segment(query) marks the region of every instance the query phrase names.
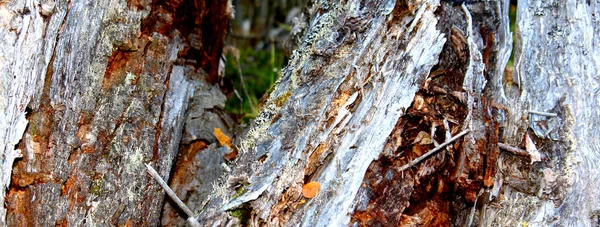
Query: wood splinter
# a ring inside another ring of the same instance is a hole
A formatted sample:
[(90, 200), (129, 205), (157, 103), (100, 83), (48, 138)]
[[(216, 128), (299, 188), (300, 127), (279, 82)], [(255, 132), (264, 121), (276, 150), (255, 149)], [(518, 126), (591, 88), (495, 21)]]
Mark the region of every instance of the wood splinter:
[(531, 156), (528, 152), (524, 150), (504, 143), (498, 143), (498, 147), (501, 149), (506, 151), (512, 154), (520, 156), (527, 157), (531, 158)]
[(146, 164), (144, 164), (147, 168), (148, 173), (154, 178), (165, 191), (170, 198), (178, 205), (178, 207), (184, 211), (188, 217), (187, 221), (190, 226), (195, 227), (199, 227), (201, 226), (194, 214), (185, 203), (182, 202), (174, 192), (167, 184), (162, 178), (150, 165)]
[(401, 172), (409, 168), (410, 168), (420, 162), (433, 154), (442, 149), (451, 143), (470, 132), (470, 130), (468, 129), (463, 131), (436, 147), (419, 157), (415, 159), (409, 163), (404, 165), (398, 169), (396, 171)]
[(555, 113), (553, 113), (543, 112), (531, 110), (528, 110), (528, 113), (533, 114), (539, 115), (541, 116), (552, 117), (556, 117), (559, 115)]

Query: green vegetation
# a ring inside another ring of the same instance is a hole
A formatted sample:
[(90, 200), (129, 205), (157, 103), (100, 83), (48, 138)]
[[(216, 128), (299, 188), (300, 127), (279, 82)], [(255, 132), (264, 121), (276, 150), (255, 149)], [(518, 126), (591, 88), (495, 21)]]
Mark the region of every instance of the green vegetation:
[(509, 61), (507, 65), (507, 67), (512, 68), (514, 64), (515, 46), (516, 36), (515, 32), (516, 26), (516, 14), (517, 9), (516, 5), (512, 5), (512, 3), (509, 8), (509, 15), (510, 31), (513, 32), (512, 35), (513, 42), (512, 45), (513, 47)]
[(236, 194), (231, 198), (236, 198), (242, 195), (245, 191), (244, 187), (246, 186), (244, 185), (245, 186), (241, 186), (236, 189)]
[(249, 209), (246, 207), (240, 207), (230, 211), (230, 214), (234, 217), (238, 219), (242, 225), (242, 226), (246, 226), (248, 222), (250, 215), (250, 209)]
[(257, 117), (259, 110), (259, 103), (264, 94), (273, 86), (281, 70), (284, 58), (282, 51), (275, 48), (273, 44), (268, 49), (256, 50), (249, 47), (240, 47), (239, 52), (239, 60), (232, 54), (228, 54), (225, 72), (225, 78), (233, 83), (235, 91), (228, 99), (226, 105), (226, 110), (231, 113), (243, 115), (242, 121), (246, 122), (250, 119)]

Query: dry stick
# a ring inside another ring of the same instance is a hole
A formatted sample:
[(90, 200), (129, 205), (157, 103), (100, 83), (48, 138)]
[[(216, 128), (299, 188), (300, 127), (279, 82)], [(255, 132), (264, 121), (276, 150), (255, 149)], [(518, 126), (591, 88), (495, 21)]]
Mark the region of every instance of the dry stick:
[(553, 113), (543, 112), (531, 110), (529, 110), (527, 111), (531, 114), (534, 114), (542, 116), (552, 117), (556, 117), (559, 115), (555, 113)]
[(527, 157), (531, 158), (531, 156), (528, 152), (524, 150), (504, 143), (498, 143), (498, 147), (515, 155)]
[(197, 220), (194, 216), (194, 214), (185, 203), (183, 203), (167, 184), (157, 172), (150, 165), (146, 164), (145, 165), (149, 173), (159, 184), (165, 191), (170, 198), (178, 205), (178, 207), (184, 211), (188, 217), (187, 221), (190, 225), (194, 227), (198, 226), (199, 227), (200, 225)]
[(423, 155), (415, 159), (409, 163), (399, 168), (397, 171), (401, 172), (411, 167), (430, 156), (436, 152), (442, 149), (454, 141), (465, 135), (471, 131), (468, 129), (461, 132), (440, 145), (429, 151)]

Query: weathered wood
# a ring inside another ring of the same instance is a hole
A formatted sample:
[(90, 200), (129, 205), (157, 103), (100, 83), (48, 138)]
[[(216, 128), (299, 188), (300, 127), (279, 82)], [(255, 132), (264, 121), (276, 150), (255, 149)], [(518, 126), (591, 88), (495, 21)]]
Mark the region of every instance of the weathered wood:
[[(5, 220), (3, 207), (0, 216), (2, 226), (106, 226), (115, 225), (158, 226), (164, 198), (163, 190), (146, 174), (143, 163), (152, 163), (163, 177), (168, 179), (182, 136), (188, 106), (199, 105), (189, 101), (204, 99), (205, 108), (223, 107), (224, 99), (218, 88), (208, 96), (199, 98), (212, 88), (206, 81), (217, 82), (222, 45), (229, 14), (226, 2), (182, 1), (157, 2), (143, 1), (46, 1), (17, 0), (0, 2), (0, 72), (2, 76), (0, 137), (3, 159), (0, 186), (3, 190), (9, 185), (12, 161), (22, 150), (23, 158), (15, 163), (10, 189), (2, 202), (9, 211)], [(189, 139), (196, 139), (192, 133), (187, 132)], [(29, 123), (25, 131), (26, 117)]]
[[(598, 45), (600, 26), (598, 18), (600, 14), (600, 6), (597, 1), (527, 1), (518, 2), (517, 31), (517, 44), (515, 48), (515, 70), (511, 79), (517, 86), (513, 86), (508, 94), (518, 108), (509, 105), (509, 110), (515, 113), (506, 120), (510, 123), (523, 121), (528, 129), (527, 132), (544, 158), (534, 165), (518, 162), (510, 157), (504, 158), (500, 165), (504, 184), (501, 194), (502, 199), (489, 209), (486, 215), (495, 219), (492, 225), (521, 225), (526, 223), (537, 226), (598, 226), (600, 210), (600, 174), (598, 150), (600, 146), (598, 127), (600, 122), (599, 89), (600, 49)], [(557, 117), (525, 113), (529, 110), (556, 113)], [(509, 135), (520, 141), (523, 137), (521, 133), (517, 135)]]
[[(383, 225), (387, 224), (403, 226), (423, 225), (446, 226), (450, 225), (461, 226), (478, 223), (480, 219), (473, 216), (478, 207), (473, 204), (488, 202), (480, 198), (485, 189), (495, 185), (494, 179), (496, 172), (495, 164), (498, 154), (499, 124), (498, 116), (502, 116), (501, 104), (502, 90), (501, 81), (503, 69), (506, 61), (498, 56), (509, 56), (506, 39), (511, 40), (506, 27), (508, 23), (498, 23), (506, 14), (507, 2), (474, 2), (466, 5), (443, 4), (437, 15), (441, 19), (437, 26), (450, 38), (439, 57), (439, 63), (417, 95), (412, 105), (397, 123), (384, 150), (377, 161), (371, 164), (363, 182), (359, 196), (355, 200), (356, 205), (352, 223), (362, 225)], [(462, 130), (472, 131), (459, 142), (408, 170), (399, 173), (392, 170), (418, 158), (422, 153), (435, 145), (435, 141), (444, 141)], [(431, 143), (417, 142), (422, 134), (430, 135)]]
[[(250, 210), (248, 224), (257, 225), (264, 222), (268, 225), (297, 224), (312, 226), (316, 224), (344, 225), (349, 222), (353, 202), (365, 172), (371, 161), (379, 155), (398, 119), (410, 105), (416, 92), (434, 64), (445, 40), (436, 27), (437, 20), (434, 13), (440, 3), (436, 1), (426, 1), (420, 4), (396, 5), (396, 1), (377, 1), (362, 5), (355, 1), (329, 4), (326, 0), (315, 3), (309, 11), (313, 13), (302, 42), (291, 58), (262, 112), (239, 146), (240, 152), (237, 163), (211, 196), (209, 204), (202, 211), (199, 219), (207, 224), (218, 224), (227, 225), (239, 221), (226, 214), (232, 209)], [(320, 195), (304, 204), (300, 204), (302, 183), (317, 181), (322, 185)], [(237, 197), (233, 188), (243, 187), (244, 193)]]
[[(561, 225), (597, 226), (600, 211), (597, 125), (599, 121), (598, 88), (598, 3), (572, 0), (565, 3), (526, 1), (519, 2), (515, 74), (503, 74), (510, 54), (511, 37), (508, 28), (508, 1), (425, 1), (316, 1), (307, 9), (307, 18), (292, 27), (305, 30), (302, 38), (260, 115), (236, 146), (240, 153), (234, 163), (225, 163), (222, 157), (228, 150), (213, 143), (212, 128), (228, 128), (220, 113), (225, 99), (218, 88), (204, 81), (216, 82), (228, 10), (224, 1), (212, 4), (201, 1), (129, 2), (109, 1), (78, 2), (56, 1), (56, 6), (24, 0), (0, 4), (0, 54), (1, 92), (0, 147), (3, 157), (0, 187), (10, 186), (5, 203), (8, 210), (0, 210), (1, 225), (158, 225), (164, 193), (145, 172), (142, 164), (151, 162), (166, 179), (183, 144), (171, 187), (197, 214), (202, 224), (229, 225), (402, 225)], [(471, 132), (427, 159), (401, 171), (396, 170), (465, 129)], [(322, 188), (314, 199), (302, 198), (302, 184), (317, 180)], [(182, 225), (184, 220), (165, 204), (162, 223), (166, 225)], [(532, 159), (500, 152), (500, 148), (513, 148), (525, 151)], [(24, 158), (15, 163), (11, 181), (12, 161), (22, 153)]]

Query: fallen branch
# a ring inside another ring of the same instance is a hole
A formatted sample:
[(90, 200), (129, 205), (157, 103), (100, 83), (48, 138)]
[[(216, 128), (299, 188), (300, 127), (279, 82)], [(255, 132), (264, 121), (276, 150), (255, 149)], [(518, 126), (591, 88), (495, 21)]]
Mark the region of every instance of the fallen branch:
[(396, 170), (399, 172), (401, 172), (415, 165), (433, 154), (438, 151), (442, 149), (446, 146), (463, 136), (470, 132), (468, 129), (461, 132), (455, 136), (446, 141), (440, 145), (436, 147), (419, 157), (415, 159), (409, 163)]
[(167, 184), (157, 172), (150, 165), (146, 164), (145, 165), (149, 173), (159, 184), (165, 191), (167, 194), (179, 207), (181, 209), (185, 212), (188, 217), (187, 221), (190, 226), (195, 227), (199, 227), (201, 226), (195, 217), (195, 214), (190, 210), (188, 206), (183, 203)]

